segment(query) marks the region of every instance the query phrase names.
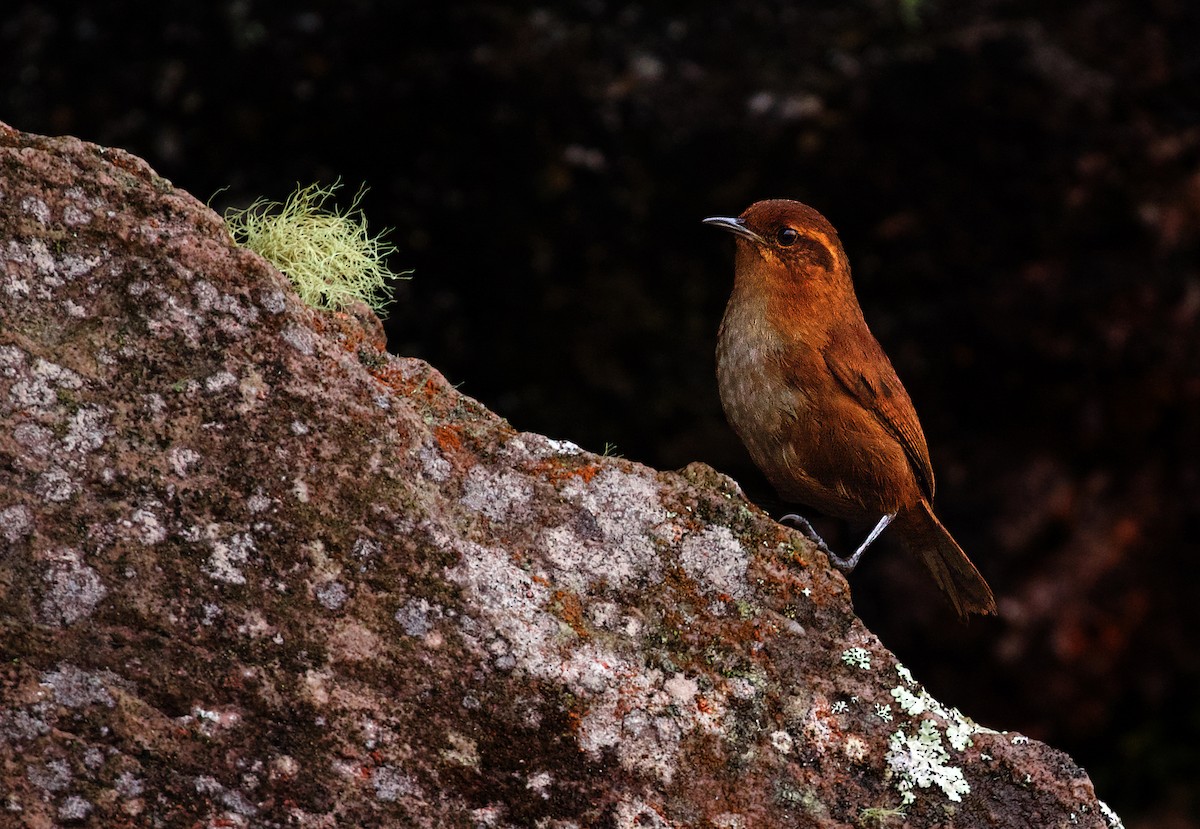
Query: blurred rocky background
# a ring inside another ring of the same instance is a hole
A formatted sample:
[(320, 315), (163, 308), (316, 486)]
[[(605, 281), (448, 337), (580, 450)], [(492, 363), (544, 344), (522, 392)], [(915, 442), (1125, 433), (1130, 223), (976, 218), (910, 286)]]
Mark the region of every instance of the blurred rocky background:
[[(1022, 730), (1074, 755), (1129, 827), (1200, 827), (1200, 555), (1200, 201), (1200, 5), (1186, 0), (1056, 3), (923, 0), (531, 4), (382, 2), (149, 4), (9, 1), (0, 17), (0, 119), (23, 131), (74, 135), (136, 152), (176, 184), (220, 207), (285, 196), (297, 182), (367, 183), (366, 211), (373, 228), (394, 227), (395, 269), (415, 268), (415, 279), (399, 285), (388, 323), (392, 351), (424, 358), (515, 425), (669, 469), (700, 459), (734, 476), (766, 510), (783, 511), (723, 421), (713, 377), (714, 336), (731, 280), (732, 243), (698, 222), (765, 197), (796, 197), (821, 209), (839, 229), (854, 267), (861, 303), (921, 413), (939, 480), (938, 512), (995, 587), (1002, 617), (959, 626), (922, 568), (883, 546), (850, 578), (859, 615), (937, 696), (994, 727)], [(856, 536), (832, 526), (831, 535), (845, 549)]]

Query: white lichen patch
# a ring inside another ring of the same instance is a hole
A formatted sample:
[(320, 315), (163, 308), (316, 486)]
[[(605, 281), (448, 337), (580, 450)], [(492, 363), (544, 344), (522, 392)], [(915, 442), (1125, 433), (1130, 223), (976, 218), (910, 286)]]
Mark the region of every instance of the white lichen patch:
[(211, 797), (236, 815), (243, 817), (250, 817), (256, 814), (258, 810), (246, 797), (243, 793), (237, 790), (227, 788), (213, 777), (204, 775), (196, 777), (194, 786), (197, 793)]
[(841, 661), (850, 666), (858, 668), (862, 670), (869, 670), (871, 667), (871, 659), (870, 654), (866, 649), (859, 647), (845, 649), (841, 654)]
[(266, 495), (259, 491), (247, 498), (246, 505), (247, 509), (253, 514), (258, 514), (263, 513), (272, 508), (277, 502), (277, 500)]
[(949, 764), (950, 756), (942, 742), (943, 737), (954, 751), (962, 752), (973, 744), (972, 735), (982, 733), (997, 733), (973, 722), (957, 709), (945, 706), (917, 684), (909, 671), (900, 664), (895, 668), (902, 682), (889, 693), (902, 713), (911, 717), (921, 717), (916, 732), (911, 734), (901, 729), (892, 735), (888, 757), (890, 773), (897, 777), (897, 788), (905, 805), (912, 803), (915, 798), (914, 789), (937, 785), (950, 800), (957, 801), (970, 791), (960, 768)]
[(311, 356), (315, 350), (315, 339), (313, 333), (308, 328), (296, 325), (291, 325), (283, 331), (280, 335), (284, 342), (305, 356)]
[(789, 754), (792, 750), (794, 742), (790, 734), (785, 730), (778, 730), (771, 733), (769, 738), (772, 746), (777, 751), (782, 754)]
[[(43, 239), (35, 238), (29, 241), (10, 240), (3, 252), (3, 264), (0, 269), (6, 278), (0, 287), (11, 299), (25, 299), (34, 298), (46, 301), (54, 301), (56, 291), (78, 277), (95, 269), (103, 260), (98, 256), (82, 256), (77, 254), (52, 252)], [(30, 271), (36, 271), (36, 278), (29, 280)]]
[(240, 585), (246, 584), (246, 578), (241, 568), (249, 562), (251, 556), (256, 550), (254, 539), (249, 533), (235, 532), (227, 536), (223, 535), (218, 525), (213, 524), (204, 529), (210, 553), (203, 570), (206, 574), (215, 580), (229, 584)]
[[(554, 594), (546, 577), (523, 570), (506, 552), (446, 538), (445, 543), (455, 545), (462, 556), (457, 566), (447, 571), (448, 577), (463, 588), (484, 616), (481, 620), (460, 619), (462, 635), (482, 657), (500, 651), (511, 670), (524, 671), (534, 678), (561, 683), (568, 691), (586, 702), (576, 733), (580, 748), (595, 758), (612, 749), (625, 769), (654, 776), (667, 783), (672, 779), (683, 735), (695, 729), (717, 734), (726, 709), (720, 693), (701, 698), (698, 685), (679, 674), (666, 675), (595, 641), (583, 642), (549, 610)], [(416, 634), (423, 629), (410, 610), (404, 619)]]
[(750, 597), (750, 589), (746, 577), (749, 561), (748, 555), (729, 529), (723, 526), (712, 526), (697, 534), (688, 535), (680, 545), (679, 551), (681, 564), (690, 577), (698, 583), (704, 592), (728, 597), (735, 600), (744, 600)]
[(13, 742), (22, 741), (30, 741), (49, 734), (52, 730), (50, 724), (40, 717), (23, 710), (6, 710), (0, 712), (0, 739)]
[(108, 592), (98, 572), (84, 562), (80, 552), (73, 549), (64, 549), (55, 554), (43, 575), (45, 585), (40, 610), (43, 621), (48, 624), (62, 626), (71, 625), (91, 615)]
[(45, 458), (50, 456), (57, 446), (56, 439), (53, 431), (45, 426), (29, 421), (18, 423), (12, 430), (12, 437), (22, 448), (26, 457), (32, 457)]
[(259, 306), (269, 314), (275, 315), (283, 313), (287, 307), (286, 296), (283, 291), (277, 290), (262, 290), (259, 295)]
[[(33, 529), (33, 519), (32, 512), (23, 504), (13, 504), (0, 510), (0, 537), (9, 545), (14, 545), (20, 540), (30, 535)], [(11, 547), (0, 548), (0, 558), (4, 555)]]
[(116, 704), (106, 686), (102, 675), (85, 671), (69, 664), (62, 664), (57, 670), (45, 672), (39, 677), (40, 684), (50, 688), (56, 703), (69, 708), (81, 708), (93, 705), (103, 705), (111, 708)]
[(567, 523), (544, 531), (539, 538), (539, 546), (554, 569), (555, 580), (581, 593), (601, 581), (616, 589), (629, 587), (641, 581), (657, 582), (661, 577), (659, 558), (652, 539), (662, 535), (662, 526), (669, 516), (660, 503), (657, 484), (646, 475), (631, 474), (615, 468), (605, 468), (588, 483), (573, 478), (565, 484), (559, 494), (576, 509), (573, 519)]
[(831, 708), (823, 698), (819, 698), (811, 706), (804, 717), (800, 727), (800, 734), (803, 738), (805, 744), (820, 754), (826, 754), (831, 747), (835, 747), (833, 737), (840, 729)]
[(865, 740), (858, 736), (852, 734), (847, 736), (843, 742), (842, 750), (845, 757), (850, 761), (854, 763), (861, 763), (866, 759), (869, 753), (869, 747)]
[(464, 491), (461, 502), (467, 509), (482, 515), (490, 521), (499, 522), (511, 518), (519, 519), (526, 511), (533, 495), (532, 485), (526, 476), (507, 471), (492, 471), (482, 464), (472, 467), (463, 483)]
[(252, 305), (246, 304), (237, 296), (220, 292), (216, 287), (206, 280), (198, 278), (191, 283), (191, 290), (199, 310), (206, 313), (216, 313), (226, 317), (218, 323), (227, 333), (240, 334), (244, 326), (254, 324), (258, 319), (258, 310)]
[(552, 664), (562, 664), (551, 654), (546, 654), (547, 645), (554, 643), (559, 633), (558, 619), (543, 609), (550, 602), (551, 592), (543, 580), (534, 580), (531, 574), (516, 566), (505, 551), (486, 547), (469, 542), (456, 543), (447, 537), (444, 542), (448, 546), (457, 546), (461, 556), (460, 564), (447, 571), (448, 578), (468, 591), (487, 615), (490, 629), (509, 643), (513, 655), (524, 669), (536, 675), (548, 674)]
[(945, 733), (947, 739), (955, 750), (961, 751), (972, 745), (971, 735), (978, 733), (996, 733), (991, 730), (977, 724), (965, 716), (956, 708), (948, 708), (918, 686), (916, 694), (901, 684), (889, 692), (902, 712), (911, 716), (920, 716), (930, 712), (945, 721)]
[(338, 581), (327, 581), (316, 585), (313, 589), (314, 596), (319, 603), (328, 610), (335, 611), (341, 609), (349, 597), (349, 592), (344, 584)]
[(896, 787), (900, 794), (902, 804), (909, 805), (915, 801), (914, 788), (926, 788), (937, 786), (950, 801), (958, 802), (971, 790), (960, 768), (948, 764), (950, 757), (943, 744), (940, 734), (933, 720), (925, 719), (920, 724), (916, 732), (908, 735), (903, 729), (894, 732), (889, 740), (889, 749), (886, 759), (889, 773), (896, 778)]
[(437, 446), (431, 437), (427, 437), (424, 443), (410, 451), (418, 463), (422, 473), (426, 479), (436, 483), (442, 483), (450, 478), (452, 471), (452, 466)]
[(31, 413), (52, 413), (59, 407), (60, 394), (79, 391), (83, 386), (83, 379), (71, 370), (39, 357), (26, 370), (24, 353), (17, 349), (13, 349), (16, 353), (9, 364), (15, 363), (13, 374), (18, 378), (10, 387), (8, 397), (14, 409)]
[(55, 466), (39, 474), (34, 485), (34, 491), (45, 500), (54, 503), (62, 503), (68, 501), (81, 491), (81, 484), (73, 478), (69, 472), (60, 466)]
[(51, 220), (51, 211), (47, 204), (41, 199), (35, 196), (30, 195), (22, 198), (20, 204), (21, 211), (43, 225), (49, 224)]
[(26, 779), (35, 787), (46, 793), (53, 793), (65, 790), (70, 785), (73, 776), (69, 764), (65, 759), (56, 758), (47, 760), (43, 763), (32, 763), (26, 766)]
[(125, 535), (146, 546), (151, 546), (161, 543), (167, 539), (168, 533), (157, 512), (163, 508), (161, 503), (156, 501), (149, 501), (143, 505), (133, 510), (129, 518), (120, 520), (118, 524)]
[(93, 809), (93, 804), (81, 796), (77, 795), (69, 795), (60, 803), (57, 813), (60, 820), (71, 822), (83, 821)]
[[(181, 340), (190, 347), (198, 347), (211, 327), (208, 317), (200, 311), (189, 296), (176, 296), (160, 283), (150, 283), (141, 295), (142, 311), (148, 332), (154, 339), (172, 341)], [(123, 357), (134, 358), (135, 352), (122, 351)], [(180, 276), (186, 279), (188, 275), (184, 273)]]
[(111, 432), (108, 422), (109, 413), (106, 408), (96, 405), (84, 405), (75, 411), (68, 420), (66, 433), (62, 439), (62, 449), (72, 455), (83, 456), (99, 449)]
[(1124, 829), (1123, 822), (1115, 812), (1103, 801), (1098, 801), (1098, 805), (1101, 813), (1110, 829)]
[(726, 679), (726, 685), (731, 696), (736, 699), (744, 701), (749, 701), (759, 697), (762, 684), (761, 677), (733, 676)]
[(549, 799), (550, 795), (550, 788), (553, 783), (553, 778), (551, 774), (542, 770), (527, 777), (526, 788), (536, 793), (544, 799)]
[(717, 815), (712, 818), (712, 824), (715, 829), (751, 829), (751, 826), (744, 815), (730, 812), (726, 812)]
[(414, 637), (424, 637), (444, 615), (441, 607), (432, 604), (423, 598), (414, 598), (405, 603), (393, 616), (400, 625), (406, 635)]
[(195, 723), (199, 732), (205, 736), (214, 737), (218, 732), (235, 728), (243, 724), (244, 718), (239, 710), (232, 708), (219, 709), (215, 708), (210, 709), (199, 706), (194, 706), (189, 715), (179, 718), (175, 721), (185, 724)]
[(201, 459), (201, 455), (190, 447), (173, 447), (167, 454), (168, 464), (175, 475), (179, 477), (187, 477), (193, 468)]
[(351, 554), (353, 558), (363, 563), (364, 566), (369, 565), (383, 555), (383, 549), (380, 543), (370, 538), (362, 537), (356, 539), (351, 547)]
[(77, 227), (89, 224), (93, 218), (93, 214), (85, 211), (74, 205), (68, 203), (63, 210), (63, 221), (67, 226)]
[(202, 605), (202, 611), (201, 624), (208, 626), (212, 626), (221, 615), (223, 615), (223, 611), (219, 605), (212, 603), (206, 603)]
[(588, 695), (589, 707), (578, 728), (578, 738), (581, 749), (597, 759), (605, 749), (614, 749), (622, 766), (633, 772), (652, 775), (669, 785), (677, 769), (675, 765), (684, 731), (699, 727), (717, 734), (717, 722), (700, 723), (696, 708), (677, 714), (671, 708), (668, 695), (661, 689), (661, 675), (656, 671), (647, 671), (624, 660), (612, 661), (610, 655), (593, 652), (576, 652), (575, 658), (566, 666), (569, 673), (578, 673), (578, 687)]
[(569, 456), (582, 454), (583, 450), (576, 444), (568, 440), (542, 438), (546, 450), (549, 455)]
[(686, 706), (691, 705), (700, 689), (697, 681), (689, 678), (682, 673), (676, 673), (664, 682), (664, 689), (675, 704)]
[[(5, 257), (8, 262), (17, 265), (17, 268), (5, 268), (19, 273), (23, 269), (18, 266), (31, 266), (38, 272), (38, 276), (43, 277), (53, 274), (55, 266), (53, 257), (44, 240), (38, 237), (30, 241), (10, 240), (5, 251)], [(28, 293), (28, 282), (24, 293)]]
[(615, 808), (614, 823), (615, 829), (674, 829), (674, 824), (670, 823), (660, 814), (660, 810), (638, 797), (634, 797), (629, 800), (618, 802)]
[(396, 801), (402, 797), (409, 797), (418, 794), (418, 786), (412, 778), (395, 767), (388, 765), (373, 768), (370, 774), (370, 782), (375, 792), (377, 799), (388, 802)]
[(218, 392), (237, 384), (237, 377), (232, 372), (222, 370), (211, 375), (204, 380), (205, 389), (210, 393)]

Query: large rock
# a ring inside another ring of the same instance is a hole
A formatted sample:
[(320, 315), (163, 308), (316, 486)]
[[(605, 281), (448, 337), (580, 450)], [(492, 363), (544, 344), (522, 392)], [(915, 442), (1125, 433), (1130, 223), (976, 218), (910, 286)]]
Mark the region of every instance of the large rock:
[(819, 826), (1103, 827), (1118, 823), (1068, 756), (1015, 734), (988, 731), (934, 700), (853, 616), (846, 584), (808, 544), (744, 501), (733, 482), (698, 464), (670, 474), (513, 429), (420, 362), (387, 355), (373, 316), (322, 314), (303, 307), (271, 265), (231, 244), (220, 218), (128, 154), (77, 141), (24, 135), (0, 124), (0, 792), (0, 824), (19, 826), (351, 826), (730, 827)]

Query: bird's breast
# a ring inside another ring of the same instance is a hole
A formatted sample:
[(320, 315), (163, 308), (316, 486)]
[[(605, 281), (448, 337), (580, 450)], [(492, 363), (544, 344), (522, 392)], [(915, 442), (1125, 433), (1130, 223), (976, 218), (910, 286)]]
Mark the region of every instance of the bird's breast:
[(887, 512), (898, 490), (881, 470), (907, 469), (900, 447), (892, 439), (881, 444), (863, 440), (879, 427), (865, 410), (853, 403), (830, 373), (821, 354), (820, 330), (784, 338), (772, 327), (768, 317), (750, 304), (731, 302), (720, 328), (717, 351), (718, 386), (725, 414), (753, 460), (784, 499), (818, 508), (827, 514), (842, 517), (878, 516)]
[(793, 429), (798, 419), (803, 420), (812, 403), (810, 391), (790, 377), (789, 364), (803, 358), (805, 349), (802, 344), (785, 342), (771, 327), (764, 314), (749, 302), (731, 302), (722, 321), (717, 348), (717, 371), (719, 392), (728, 420), (758, 461), (759, 455), (778, 447), (779, 442)]

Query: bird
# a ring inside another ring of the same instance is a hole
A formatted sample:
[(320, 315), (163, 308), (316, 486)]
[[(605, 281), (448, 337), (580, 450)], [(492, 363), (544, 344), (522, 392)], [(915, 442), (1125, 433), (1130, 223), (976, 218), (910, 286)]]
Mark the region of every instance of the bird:
[(996, 614), (995, 598), (986, 581), (933, 511), (935, 481), (926, 441), (912, 402), (884, 351), (869, 329), (854, 290), (849, 262), (835, 228), (819, 211), (796, 200), (774, 199), (755, 202), (738, 217), (712, 216), (702, 222), (736, 237), (734, 283), (718, 332), (716, 363), (719, 393), (727, 419), (764, 475), (785, 502), (808, 506), (830, 517), (875, 526), (851, 557), (836, 557), (803, 517), (792, 514), (780, 520), (806, 533), (844, 573), (853, 570), (867, 548), (888, 527), (925, 565), (960, 617)]

